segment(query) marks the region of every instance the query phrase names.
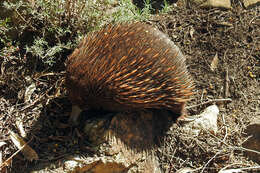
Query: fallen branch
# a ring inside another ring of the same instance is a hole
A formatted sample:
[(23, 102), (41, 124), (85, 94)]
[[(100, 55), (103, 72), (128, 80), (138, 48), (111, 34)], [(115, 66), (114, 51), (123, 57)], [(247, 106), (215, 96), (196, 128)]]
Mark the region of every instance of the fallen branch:
[(260, 170), (260, 166), (255, 166), (253, 167), (240, 168), (232, 169), (222, 169), (217, 173), (235, 173), (238, 172), (236, 173), (243, 172), (246, 170), (252, 170), (253, 169)]
[(216, 102), (230, 102), (233, 100), (229, 98), (225, 98), (227, 99), (216, 99), (207, 101), (199, 104), (186, 107), (186, 109), (189, 109), (200, 106), (211, 103)]

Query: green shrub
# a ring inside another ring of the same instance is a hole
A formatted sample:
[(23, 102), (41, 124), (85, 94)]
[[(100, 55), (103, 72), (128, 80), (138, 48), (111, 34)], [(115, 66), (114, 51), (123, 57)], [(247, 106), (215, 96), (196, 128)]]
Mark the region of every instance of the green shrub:
[(138, 9), (132, 4), (131, 0), (122, 0), (118, 1), (114, 0), (98, 0), (94, 1), (84, 0), (46, 0), (24, 1), (20, 0), (14, 1), (9, 0), (2, 2), (3, 10), (8, 11), (7, 15), (2, 15), (0, 22), (1, 50), (10, 40), (14, 46), (19, 46), (22, 54), (26, 55), (28, 62), (30, 62), (29, 67), (37, 67), (32, 70), (53, 70), (63, 62), (82, 37), (89, 32), (97, 29), (106, 24), (125, 21), (139, 20), (140, 21), (147, 20), (151, 14), (151, 7), (148, 3), (142, 10)]

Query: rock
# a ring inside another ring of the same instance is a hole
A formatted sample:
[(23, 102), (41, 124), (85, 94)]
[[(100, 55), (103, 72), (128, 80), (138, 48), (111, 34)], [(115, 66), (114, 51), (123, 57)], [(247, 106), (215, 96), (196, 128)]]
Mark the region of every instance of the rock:
[(250, 8), (254, 7), (258, 5), (260, 5), (260, 0), (243, 0), (243, 3), (246, 8)]
[(230, 0), (189, 0), (188, 2), (188, 6), (198, 6), (204, 8), (214, 8), (214, 7), (218, 8), (222, 8), (229, 9), (231, 8), (231, 4)]
[(219, 112), (219, 110), (217, 106), (215, 105), (214, 105), (207, 107), (204, 111), (204, 112), (199, 115), (196, 115), (189, 118), (190, 117), (188, 117), (181, 121), (185, 123), (183, 127), (186, 131), (194, 135), (200, 135), (198, 134), (202, 131), (201, 130), (207, 131), (211, 133), (216, 134), (218, 130), (217, 123), (217, 119)]
[(256, 116), (247, 127), (245, 131), (247, 136), (250, 136), (250, 138), (246, 141), (243, 143), (243, 147), (247, 148), (248, 149), (256, 151), (254, 152), (246, 151), (245, 154), (251, 159), (255, 161), (260, 164), (260, 130), (260, 115)]
[(213, 7), (220, 8), (231, 9), (231, 4), (230, 0), (207, 0), (207, 1), (200, 5), (200, 7), (204, 7), (209, 8)]

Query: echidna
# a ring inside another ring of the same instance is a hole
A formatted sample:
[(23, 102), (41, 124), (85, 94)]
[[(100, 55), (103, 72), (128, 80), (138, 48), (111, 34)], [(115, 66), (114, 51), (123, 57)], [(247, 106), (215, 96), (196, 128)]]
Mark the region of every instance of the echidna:
[(69, 93), (69, 97), (72, 103), (71, 121), (76, 121), (79, 113), (84, 109), (97, 109), (101, 108), (110, 111), (120, 111), (152, 108), (157, 109), (167, 109), (178, 115), (182, 115), (184, 110), (185, 104), (190, 98), (192, 94), (193, 83), (186, 67), (185, 58), (178, 48), (167, 36), (157, 29), (147, 24), (138, 22), (134, 23), (123, 23), (114, 25), (110, 25), (100, 30), (87, 35), (69, 57), (67, 61), (66, 85)]

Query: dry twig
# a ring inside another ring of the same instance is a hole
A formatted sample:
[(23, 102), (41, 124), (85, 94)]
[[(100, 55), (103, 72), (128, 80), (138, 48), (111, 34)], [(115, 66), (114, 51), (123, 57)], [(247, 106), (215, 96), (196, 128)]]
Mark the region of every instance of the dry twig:
[(200, 106), (211, 103), (216, 102), (230, 102), (233, 100), (229, 98), (224, 98), (226, 99), (217, 99), (209, 100), (205, 102), (199, 104), (186, 107), (188, 109), (189, 109)]

